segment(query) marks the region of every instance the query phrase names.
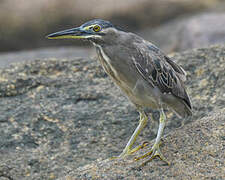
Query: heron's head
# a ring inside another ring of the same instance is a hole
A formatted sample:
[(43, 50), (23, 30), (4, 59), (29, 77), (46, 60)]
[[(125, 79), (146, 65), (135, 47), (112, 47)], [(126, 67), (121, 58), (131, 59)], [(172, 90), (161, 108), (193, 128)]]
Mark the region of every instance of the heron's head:
[(99, 19), (95, 19), (87, 22), (79, 27), (74, 28), (65, 30), (50, 34), (46, 37), (49, 39), (86, 39), (91, 41), (96, 42), (104, 41), (104, 39), (109, 39), (105, 37), (108, 36), (115, 34), (115, 32), (118, 30), (108, 21), (107, 21)]

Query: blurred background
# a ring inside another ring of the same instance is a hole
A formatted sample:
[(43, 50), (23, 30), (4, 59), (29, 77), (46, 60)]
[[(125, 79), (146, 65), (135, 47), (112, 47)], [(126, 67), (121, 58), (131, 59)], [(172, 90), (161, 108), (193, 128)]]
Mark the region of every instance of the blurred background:
[(126, 30), (134, 32), (153, 42), (167, 53), (186, 50), (191, 48), (207, 46), (211, 44), (225, 43), (225, 0), (106, 0), (68, 0), (64, 1), (60, 0), (40, 0), (36, 1), (20, 0), (0, 0), (0, 53), (14, 51), (28, 50), (36, 48), (43, 48), (51, 46), (75, 46), (80, 45), (85, 46), (89, 45), (80, 41), (69, 40), (51, 41), (46, 39), (45, 36), (50, 33), (77, 26), (88, 20), (95, 18), (100, 18), (108, 20)]

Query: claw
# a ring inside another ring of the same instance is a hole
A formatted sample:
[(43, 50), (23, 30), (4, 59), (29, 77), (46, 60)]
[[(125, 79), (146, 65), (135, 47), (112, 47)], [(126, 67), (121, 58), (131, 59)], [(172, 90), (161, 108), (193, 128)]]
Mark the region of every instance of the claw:
[(128, 155), (130, 155), (140, 150), (141, 149), (142, 149), (148, 145), (149, 143), (146, 141), (144, 142), (140, 145), (132, 149), (127, 149), (127, 150), (122, 152), (119, 156), (119, 158), (122, 158)]
[[(161, 143), (161, 139), (162, 135), (165, 125), (165, 121), (166, 117), (164, 113), (162, 108), (161, 107), (160, 116), (160, 121), (156, 139), (155, 142), (155, 143), (150, 151), (143, 155), (135, 158), (136, 161), (142, 159), (147, 158), (145, 157), (150, 157), (147, 161), (142, 164), (143, 166), (157, 156), (163, 161), (170, 165), (170, 164), (166, 159), (161, 152), (159, 147)], [(147, 117), (144, 112), (141, 112), (140, 115), (140, 121), (138, 126), (135, 130), (135, 131), (131, 137), (123, 151), (119, 156), (120, 157), (114, 157), (110, 159), (112, 159), (123, 158), (128, 155), (132, 154), (147, 146), (150, 143), (146, 142), (143, 142), (142, 145), (138, 146), (133, 149), (131, 149), (132, 146), (136, 140), (137, 137), (141, 131), (145, 126), (148, 118)]]
[(169, 165), (170, 165), (170, 164), (161, 152), (159, 146), (159, 144), (154, 144), (151, 150), (145, 154), (139, 157), (137, 157), (133, 160), (137, 161), (141, 159), (143, 159), (147, 157), (148, 157), (150, 158), (141, 165), (143, 166), (149, 162), (153, 160), (151, 159), (153, 159), (158, 156), (161, 160), (165, 162)]
[(136, 147), (131, 150), (128, 149), (127, 151), (123, 152), (118, 156), (116, 157), (111, 157), (110, 160), (119, 159), (119, 158), (123, 158), (128, 155), (132, 155), (131, 154), (135, 153), (141, 149), (142, 149), (149, 145), (149, 142), (146, 141), (145, 140), (142, 144)]

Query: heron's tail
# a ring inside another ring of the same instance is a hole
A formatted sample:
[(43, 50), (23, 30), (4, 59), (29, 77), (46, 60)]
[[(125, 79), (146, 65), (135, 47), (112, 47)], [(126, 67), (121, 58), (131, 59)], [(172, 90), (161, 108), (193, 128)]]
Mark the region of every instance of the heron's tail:
[(178, 103), (171, 104), (170, 107), (172, 107), (172, 109), (178, 116), (179, 117), (186, 118), (184, 117), (192, 116), (193, 112), (192, 111), (192, 107), (183, 100), (181, 99), (180, 98)]

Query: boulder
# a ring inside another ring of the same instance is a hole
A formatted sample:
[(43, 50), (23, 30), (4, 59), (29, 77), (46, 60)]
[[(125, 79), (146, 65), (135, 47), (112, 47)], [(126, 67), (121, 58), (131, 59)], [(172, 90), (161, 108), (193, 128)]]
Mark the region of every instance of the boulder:
[(148, 28), (140, 32), (139, 34), (144, 37), (148, 40), (155, 43), (167, 53), (180, 51), (184, 51), (189, 49), (205, 47), (216, 44), (220, 44), (225, 45), (225, 13), (203, 13), (205, 14), (200, 14), (189, 17), (183, 18), (179, 18), (162, 25), (154, 29), (150, 29)]
[(60, 59), (73, 59), (77, 57), (80, 58), (87, 58), (94, 55), (95, 51), (95, 49), (94, 48), (82, 47), (75, 47), (77, 48), (71, 47), (61, 47), (63, 46), (57, 48), (57, 49), (53, 47), (54, 48), (48, 47), (50, 48), (43, 48), (32, 50), (25, 50), (17, 52), (9, 52), (1, 53), (0, 56), (0, 68), (4, 68), (9, 67), (11, 63), (18, 63), (26, 61), (26, 62), (30, 62), (38, 59), (41, 60), (45, 60), (52, 57)]
[[(224, 131), (225, 125), (225, 107), (222, 110), (218, 111), (187, 125), (172, 132), (166, 137), (163, 143), (163, 152), (170, 161), (170, 166), (168, 166), (160, 160), (155, 159), (147, 164), (144, 163), (149, 159), (147, 159), (140, 161), (135, 161), (134, 158), (148, 152), (149, 147), (125, 159), (98, 161), (79, 168), (68, 173), (68, 175), (62, 177), (62, 179), (156, 179), (160, 180), (171, 179), (223, 179), (225, 170), (225, 156), (224, 158), (225, 151), (224, 147), (225, 143), (224, 141), (225, 135)], [(153, 140), (150, 145), (153, 145)]]
[[(92, 177), (89, 170), (82, 171), (82, 166), (96, 162), (96, 172), (91, 168), (94, 177), (97, 171), (102, 172), (98, 163), (110, 157), (119, 155), (138, 123), (138, 114), (134, 107), (113, 83), (103, 71), (96, 59), (84, 58), (62, 59), (46, 59), (14, 64), (7, 68), (1, 69), (0, 74), (0, 154), (0, 177), (11, 179), (53, 179), (69, 177), (76, 179), (81, 176), (83, 179)], [(171, 133), (165, 139), (165, 144), (162, 149), (169, 161), (176, 161), (169, 167), (165, 166), (156, 160), (151, 163), (147, 164), (147, 171), (131, 170), (124, 160), (124, 168), (121, 169), (121, 161), (119, 161), (118, 169), (114, 168), (112, 172), (118, 173), (112, 179), (127, 177), (127, 170), (141, 178), (149, 175), (158, 176), (162, 174), (157, 167), (173, 173), (169, 176), (175, 176), (176, 166), (181, 165), (177, 177), (183, 172), (181, 168), (191, 169), (198, 168), (200, 174), (195, 173), (202, 176), (215, 175), (219, 180), (222, 175), (221, 167), (224, 167), (224, 150), (221, 145), (225, 141), (223, 136), (225, 93), (224, 87), (225, 81), (225, 47), (221, 46), (212, 47), (188, 51), (178, 54), (174, 54), (173, 59), (185, 69), (188, 73), (186, 85), (193, 103), (194, 114), (192, 118), (186, 119), (179, 119), (170, 111), (166, 111), (167, 119), (165, 134)], [(158, 128), (158, 114), (154, 112), (154, 117), (137, 140), (137, 144), (154, 139)], [(207, 174), (203, 166), (208, 163), (214, 170), (217, 166), (218, 169)], [(118, 161), (114, 161), (106, 164), (106, 168), (111, 166)], [(111, 174), (107, 174), (105, 179), (111, 179)], [(153, 164), (156, 169), (149, 169)], [(98, 173), (100, 178), (105, 174)], [(168, 172), (164, 176), (169, 178)], [(213, 155), (206, 156), (207, 152)], [(92, 164), (86, 167), (93, 167)], [(203, 162), (201, 160), (207, 157)]]

